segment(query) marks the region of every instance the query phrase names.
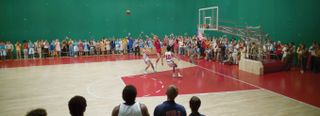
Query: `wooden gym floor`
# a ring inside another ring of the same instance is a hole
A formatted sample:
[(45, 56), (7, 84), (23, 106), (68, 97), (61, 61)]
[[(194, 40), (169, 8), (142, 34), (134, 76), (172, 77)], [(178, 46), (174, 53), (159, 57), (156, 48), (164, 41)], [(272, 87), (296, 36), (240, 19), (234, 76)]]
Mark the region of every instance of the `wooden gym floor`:
[[(16, 60), (0, 61), (0, 116), (21, 116), (26, 114), (30, 110), (37, 108), (45, 108), (50, 116), (60, 116), (69, 115), (67, 103), (72, 96), (77, 95), (84, 96), (87, 100), (87, 109), (84, 115), (91, 116), (101, 116), (110, 115), (113, 107), (123, 102), (121, 96), (122, 90), (125, 84), (132, 84), (136, 86), (138, 90), (138, 96), (137, 101), (147, 105), (150, 114), (153, 114), (154, 107), (166, 100), (164, 93), (167, 86), (174, 83), (179, 89), (181, 94), (177, 97), (176, 101), (185, 106), (189, 115), (190, 111), (188, 103), (189, 99), (194, 95), (199, 96), (202, 101), (200, 112), (209, 116), (217, 115), (218, 116), (288, 116), (320, 116), (320, 74), (316, 74), (309, 72), (302, 75), (295, 69), (291, 71), (268, 74), (260, 77), (240, 71), (237, 66), (224, 65), (214, 62), (209, 62), (202, 60), (198, 60), (196, 65), (188, 63), (186, 57), (180, 57), (184, 60), (176, 61), (181, 69), (183, 77), (179, 79), (171, 77), (171, 71), (167, 64), (163, 65), (158, 64), (156, 73), (152, 73), (151, 68), (147, 74), (142, 74), (146, 65), (140, 57), (129, 55), (129, 56), (112, 55), (110, 56), (96, 56), (72, 58), (54, 58), (42, 59)], [(152, 61), (155, 62), (154, 55)]]

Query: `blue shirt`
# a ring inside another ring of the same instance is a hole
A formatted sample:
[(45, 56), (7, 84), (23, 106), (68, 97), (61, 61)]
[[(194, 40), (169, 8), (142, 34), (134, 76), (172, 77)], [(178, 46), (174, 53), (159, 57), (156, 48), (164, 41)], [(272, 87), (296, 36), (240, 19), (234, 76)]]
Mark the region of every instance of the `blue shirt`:
[(115, 47), (115, 42), (113, 41), (110, 42), (111, 48), (112, 49), (116, 48)]
[(150, 41), (147, 41), (149, 49), (150, 48), (154, 47), (153, 46), (153, 45), (152, 41), (148, 40)]
[(140, 42), (140, 48), (144, 48), (144, 42)]
[(90, 47), (89, 48), (89, 44), (90, 43), (86, 42), (84, 44), (84, 51), (88, 51)]
[(53, 51), (55, 47), (53, 41), (50, 45), (50, 50)]
[(133, 40), (130, 38), (129, 37), (128, 44), (129, 49), (132, 48), (133, 44)]
[(115, 41), (115, 46), (119, 46), (120, 48), (120, 42), (119, 41)]
[(154, 116), (166, 116), (166, 114), (170, 115), (181, 116), (186, 116), (186, 112), (185, 108), (181, 105), (177, 104), (173, 101), (166, 101), (156, 107), (154, 111)]
[(33, 48), (34, 46), (32, 42), (29, 42), (28, 44), (28, 48)]
[(4, 44), (0, 44), (0, 50), (5, 50), (5, 45)]

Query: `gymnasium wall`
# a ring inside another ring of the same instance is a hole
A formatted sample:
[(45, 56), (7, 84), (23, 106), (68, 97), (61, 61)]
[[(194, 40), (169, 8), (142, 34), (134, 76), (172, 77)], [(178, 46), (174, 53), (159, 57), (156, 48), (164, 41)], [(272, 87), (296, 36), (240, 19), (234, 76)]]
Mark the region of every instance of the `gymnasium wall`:
[[(261, 25), (266, 32), (270, 33), (275, 40), (280, 40), (286, 42), (303, 42), (309, 44), (314, 40), (319, 40), (320, 36), (320, 8), (318, 8), (320, 1), (316, 0), (0, 0), (0, 40), (33, 40), (41, 38), (46, 39), (63, 38), (67, 36), (77, 39), (86, 39), (93, 38), (97, 39), (101, 37), (125, 37), (129, 31), (133, 36), (137, 37), (141, 31), (148, 33), (152, 32), (161, 36), (168, 33), (181, 34), (187, 33), (190, 35), (196, 33), (196, 27), (198, 19), (198, 8), (219, 5), (220, 25), (232, 26), (236, 27)], [(127, 9), (131, 10), (131, 16), (124, 15)]]
[[(192, 34), (196, 33), (197, 11), (193, 1), (177, 0), (0, 0), (0, 40), (10, 40), (14, 41), (19, 40), (28, 40), (45, 39), (64, 38), (67, 36), (77, 39), (87, 39), (91, 38), (98, 39), (102, 37), (125, 37), (130, 32), (133, 36), (137, 37), (141, 31), (149, 34), (152, 32), (161, 36), (168, 33), (181, 34), (187, 33)], [(128, 9), (132, 11), (130, 16), (126, 16), (124, 12)]]
[(246, 25), (253, 26), (261, 25), (266, 32), (270, 33), (274, 40), (280, 40), (284, 42), (290, 42), (292, 41), (297, 43), (304, 42), (305, 44), (309, 44), (315, 40), (320, 40), (320, 0), (198, 0), (201, 2), (197, 4), (198, 8), (209, 6), (219, 6), (220, 24), (221, 25), (239, 27), (248, 26)]

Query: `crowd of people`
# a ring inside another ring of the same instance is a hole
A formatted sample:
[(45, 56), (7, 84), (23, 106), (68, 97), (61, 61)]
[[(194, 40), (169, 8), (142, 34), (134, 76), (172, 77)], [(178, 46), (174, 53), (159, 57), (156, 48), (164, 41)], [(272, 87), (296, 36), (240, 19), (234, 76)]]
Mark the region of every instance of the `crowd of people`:
[[(316, 40), (310, 47), (308, 47), (302, 43), (296, 46), (293, 42), (286, 44), (277, 41), (267, 40), (263, 43), (259, 43), (250, 39), (235, 39), (233, 36), (230, 40), (225, 36), (208, 38), (204, 37), (200, 37), (196, 35), (192, 36), (176, 36), (172, 34), (165, 36), (160, 42), (155, 34), (151, 34), (151, 36), (146, 35), (135, 38), (130, 37), (130, 35), (124, 38), (102, 38), (98, 40), (90, 39), (89, 41), (85, 40), (77, 40), (67, 37), (63, 40), (55, 39), (51, 41), (46, 40), (26, 41), (17, 41), (14, 45), (9, 41), (5, 42), (0, 40), (0, 54), (2, 60), (9, 59), (26, 59), (54, 57), (68, 56), (71, 57), (78, 57), (92, 55), (124, 54), (130, 54), (141, 55), (140, 49), (147, 48), (154, 48), (159, 49), (157, 47), (163, 48), (170, 47), (171, 51), (176, 54), (188, 56), (191, 63), (195, 63), (193, 59), (201, 59), (203, 58), (209, 61), (214, 61), (226, 64), (238, 64), (241, 58), (248, 58), (256, 60), (271, 59), (275, 59), (280, 60), (286, 64), (285, 70), (290, 70), (291, 66), (296, 66), (301, 69), (301, 73), (304, 73), (307, 69), (307, 67), (314, 72), (319, 72), (319, 65), (320, 51), (319, 44)], [(160, 61), (158, 57), (157, 62)]]
[[(119, 105), (115, 106), (112, 111), (112, 116), (150, 116), (147, 106), (144, 104), (136, 101), (137, 94), (137, 90), (135, 86), (131, 85), (126, 85), (128, 86), (125, 86), (122, 92), (122, 99), (125, 101)], [(175, 98), (178, 96), (179, 92), (178, 88), (174, 85), (169, 85), (166, 92), (167, 100), (160, 104), (155, 107), (153, 114), (155, 116), (185, 116), (187, 115), (185, 107), (175, 102)], [(68, 103), (69, 112), (71, 116), (84, 116), (85, 110), (86, 112), (87, 103), (86, 99), (82, 96), (77, 95), (71, 98)], [(191, 114), (190, 112), (189, 116), (205, 116), (199, 112), (199, 109), (201, 105), (201, 101), (198, 96), (193, 96), (189, 101), (189, 105), (191, 109)], [(30, 111), (25, 115), (28, 116), (47, 116), (47, 114), (46, 110), (42, 108), (38, 108)]]

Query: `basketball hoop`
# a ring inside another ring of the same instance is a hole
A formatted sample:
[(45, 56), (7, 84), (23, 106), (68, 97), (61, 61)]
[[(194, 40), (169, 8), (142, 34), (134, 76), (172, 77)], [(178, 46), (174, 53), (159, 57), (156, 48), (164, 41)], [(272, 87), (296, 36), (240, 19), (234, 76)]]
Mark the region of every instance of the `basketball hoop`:
[(218, 18), (219, 20), (218, 10), (218, 6), (211, 6), (213, 7), (200, 8), (199, 11), (198, 27), (200, 31), (207, 31), (205, 30), (213, 31), (217, 31), (219, 26), (218, 23), (219, 23)]

